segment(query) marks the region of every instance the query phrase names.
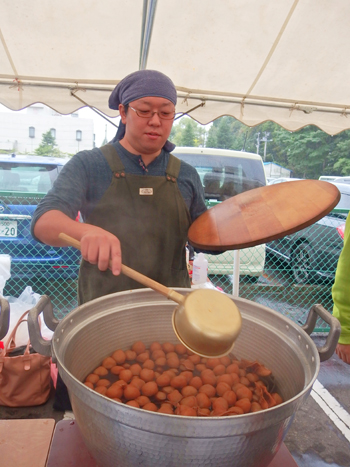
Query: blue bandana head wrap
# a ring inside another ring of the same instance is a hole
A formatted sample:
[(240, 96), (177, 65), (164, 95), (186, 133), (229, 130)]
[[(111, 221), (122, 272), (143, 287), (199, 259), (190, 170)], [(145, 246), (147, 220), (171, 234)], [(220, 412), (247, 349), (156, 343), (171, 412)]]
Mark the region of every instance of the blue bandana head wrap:
[[(176, 89), (171, 79), (162, 73), (154, 70), (141, 70), (130, 74), (120, 81), (113, 91), (109, 98), (109, 107), (115, 110), (119, 110), (119, 104), (125, 105), (133, 101), (141, 98), (150, 96), (155, 97), (161, 97), (167, 99), (176, 105), (177, 97)], [(125, 126), (121, 121), (116, 134), (112, 141), (113, 142), (121, 140), (125, 134)], [(168, 152), (172, 151), (176, 146), (167, 140), (163, 148)]]

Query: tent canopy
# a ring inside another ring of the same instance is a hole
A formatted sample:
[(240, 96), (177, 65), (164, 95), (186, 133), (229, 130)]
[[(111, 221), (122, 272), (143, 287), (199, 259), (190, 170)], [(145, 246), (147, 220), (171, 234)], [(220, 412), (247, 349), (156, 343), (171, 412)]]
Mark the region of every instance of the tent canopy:
[(108, 108), (108, 98), (115, 85), (126, 75), (140, 68), (155, 69), (167, 74), (174, 82), (178, 92), (177, 112), (188, 112), (198, 122), (205, 124), (223, 115), (231, 115), (250, 127), (270, 119), (292, 132), (311, 123), (332, 135), (350, 127), (350, 27), (350, 0), (219, 0), (215, 2), (211, 0), (87, 0), (83, 2), (39, 0), (24, 2), (20, 0), (0, 0), (0, 103), (13, 110), (19, 110), (39, 101), (64, 114), (68, 114), (87, 104), (112, 117), (119, 115)]

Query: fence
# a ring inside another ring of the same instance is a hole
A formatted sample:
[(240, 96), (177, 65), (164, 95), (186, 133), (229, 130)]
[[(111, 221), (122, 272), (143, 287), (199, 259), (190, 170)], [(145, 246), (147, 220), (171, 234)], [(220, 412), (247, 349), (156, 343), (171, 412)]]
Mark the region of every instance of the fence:
[[(266, 245), (240, 251), (241, 261), (239, 283), (239, 296), (260, 303), (281, 313), (299, 324), (303, 324), (312, 305), (320, 302), (328, 311), (332, 312), (333, 306), (331, 291), (337, 262), (343, 243), (341, 235), (348, 210), (335, 210), (327, 216), (311, 226), (297, 233)], [(13, 273), (6, 283), (3, 293), (4, 297), (18, 297), (27, 286), (31, 286), (35, 293), (49, 295), (53, 303), (55, 314), (60, 319), (77, 306), (77, 279), (80, 260), (80, 253), (73, 248), (57, 249), (30, 242), (29, 222), (36, 200), (18, 197), (17, 204), (10, 207), (16, 212), (21, 207), (21, 212), (26, 218), (27, 225), (18, 231), (23, 237), (0, 237), (0, 253), (10, 254), (12, 258)], [(229, 251), (222, 254), (209, 257), (209, 277), (213, 284), (221, 288), (227, 293), (233, 292), (234, 251)], [(315, 331), (320, 332), (328, 330), (327, 324), (317, 323)], [(5, 214), (1, 214), (0, 219), (11, 219)], [(7, 199), (1, 198), (2, 203)]]
[[(296, 233), (267, 244), (263, 253), (253, 248), (245, 252), (244, 263), (240, 270), (241, 274), (239, 278), (239, 296), (259, 303), (277, 311), (301, 325), (305, 323), (308, 312), (313, 304), (319, 303), (332, 314), (333, 304), (331, 292), (338, 260), (343, 244), (343, 236), (346, 217), (349, 210), (339, 209), (334, 209), (330, 214), (311, 226)], [(210, 278), (214, 284), (220, 287), (227, 293), (232, 293), (234, 286), (233, 265), (231, 271), (224, 275), (211, 274)], [(260, 257), (260, 263), (264, 265), (261, 273), (250, 277), (247, 271), (249, 264), (249, 254), (252, 258), (250, 263), (255, 265), (259, 262), (259, 258), (253, 256), (265, 254), (265, 258)], [(321, 333), (329, 330), (328, 324), (318, 320), (314, 331)], [(234, 252), (226, 252), (231, 258), (231, 264), (234, 264)], [(219, 258), (209, 258), (209, 261), (218, 262)]]

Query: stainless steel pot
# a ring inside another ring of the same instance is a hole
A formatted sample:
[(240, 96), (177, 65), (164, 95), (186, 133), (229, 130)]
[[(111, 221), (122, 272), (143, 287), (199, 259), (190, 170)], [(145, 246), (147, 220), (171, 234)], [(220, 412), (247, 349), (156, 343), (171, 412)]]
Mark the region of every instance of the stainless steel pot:
[[(273, 408), (255, 413), (229, 417), (196, 418), (153, 413), (127, 406), (100, 395), (83, 385), (81, 381), (107, 356), (119, 348), (129, 348), (136, 340), (142, 340), (147, 346), (154, 341), (165, 342), (177, 342), (171, 323), (174, 304), (159, 294), (149, 289), (141, 289), (106, 296), (92, 301), (73, 310), (59, 323), (53, 317), (50, 298), (44, 295), (29, 314), (29, 331), (32, 344), (37, 351), (46, 355), (52, 355), (58, 366), (61, 376), (68, 388), (75, 417), (87, 447), (100, 467), (132, 467), (136, 466), (155, 467), (213, 466), (264, 467), (268, 465), (278, 450), (293, 420), (296, 411), (308, 396), (319, 371), (320, 358), (327, 359), (333, 354), (340, 332), (339, 322), (318, 305), (313, 307), (306, 329), (310, 334), (319, 313), (330, 325), (331, 329), (324, 348), (318, 350), (309, 335), (296, 324), (273, 310), (244, 299), (231, 297), (240, 310), (243, 322), (241, 334), (236, 342), (234, 353), (239, 358), (258, 360), (272, 370), (280, 393), (286, 402)], [(55, 330), (51, 344), (39, 337), (38, 315), (43, 311), (47, 327)], [(183, 293), (188, 293), (188, 289), (176, 289)]]

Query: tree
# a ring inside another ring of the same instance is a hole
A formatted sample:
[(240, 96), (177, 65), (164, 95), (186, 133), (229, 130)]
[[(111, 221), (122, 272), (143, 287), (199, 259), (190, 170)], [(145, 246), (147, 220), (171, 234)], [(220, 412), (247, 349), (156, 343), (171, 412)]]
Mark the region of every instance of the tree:
[(195, 143), (195, 135), (194, 126), (195, 122), (188, 118), (185, 120), (185, 124), (181, 137), (181, 146), (185, 146), (192, 147), (196, 146)]
[(206, 145), (204, 145), (208, 148), (215, 148), (217, 147), (216, 128), (213, 123), (213, 125), (209, 128), (208, 135), (208, 136), (206, 140)]
[[(347, 130), (336, 136), (336, 147), (335, 151), (336, 151), (338, 157), (336, 161), (334, 162), (332, 175), (348, 175), (350, 172), (350, 131)], [(329, 174), (326, 171), (325, 174)]]
[(47, 132), (42, 135), (42, 140), (40, 144), (36, 150), (35, 149), (35, 154), (42, 156), (44, 156), (65, 157), (65, 154), (61, 152), (57, 146), (56, 140), (54, 136), (52, 135), (51, 130), (48, 130)]
[[(337, 140), (335, 137), (331, 136), (317, 128), (312, 126), (307, 126), (293, 133), (282, 129), (274, 132), (273, 139), (279, 148), (279, 152), (276, 157), (278, 162), (285, 167), (293, 171), (293, 175), (299, 178), (303, 178), (318, 179), (320, 175), (327, 173), (329, 170), (334, 171), (334, 162), (338, 159), (336, 146)], [(282, 157), (282, 149), (286, 156)]]
[(217, 147), (223, 149), (231, 149), (234, 143), (234, 136), (232, 132), (231, 125), (230, 125), (232, 117), (223, 117), (217, 120), (219, 120), (219, 124), (218, 124), (216, 137), (217, 139)]
[(254, 135), (249, 127), (248, 127), (234, 118), (229, 116), (223, 116), (214, 121), (212, 126), (210, 127), (206, 143), (206, 147), (228, 149), (251, 152), (256, 152), (255, 144), (253, 139)]
[(178, 146), (198, 147), (199, 146), (204, 147), (207, 132), (205, 128), (201, 125), (191, 118), (187, 117), (181, 117), (178, 122), (173, 125), (171, 133), (169, 138), (172, 142)]
[(231, 126), (233, 137), (233, 143), (231, 149), (241, 151), (252, 152), (256, 152), (255, 144), (253, 139), (255, 134), (252, 128), (248, 127), (237, 120), (232, 119)]

